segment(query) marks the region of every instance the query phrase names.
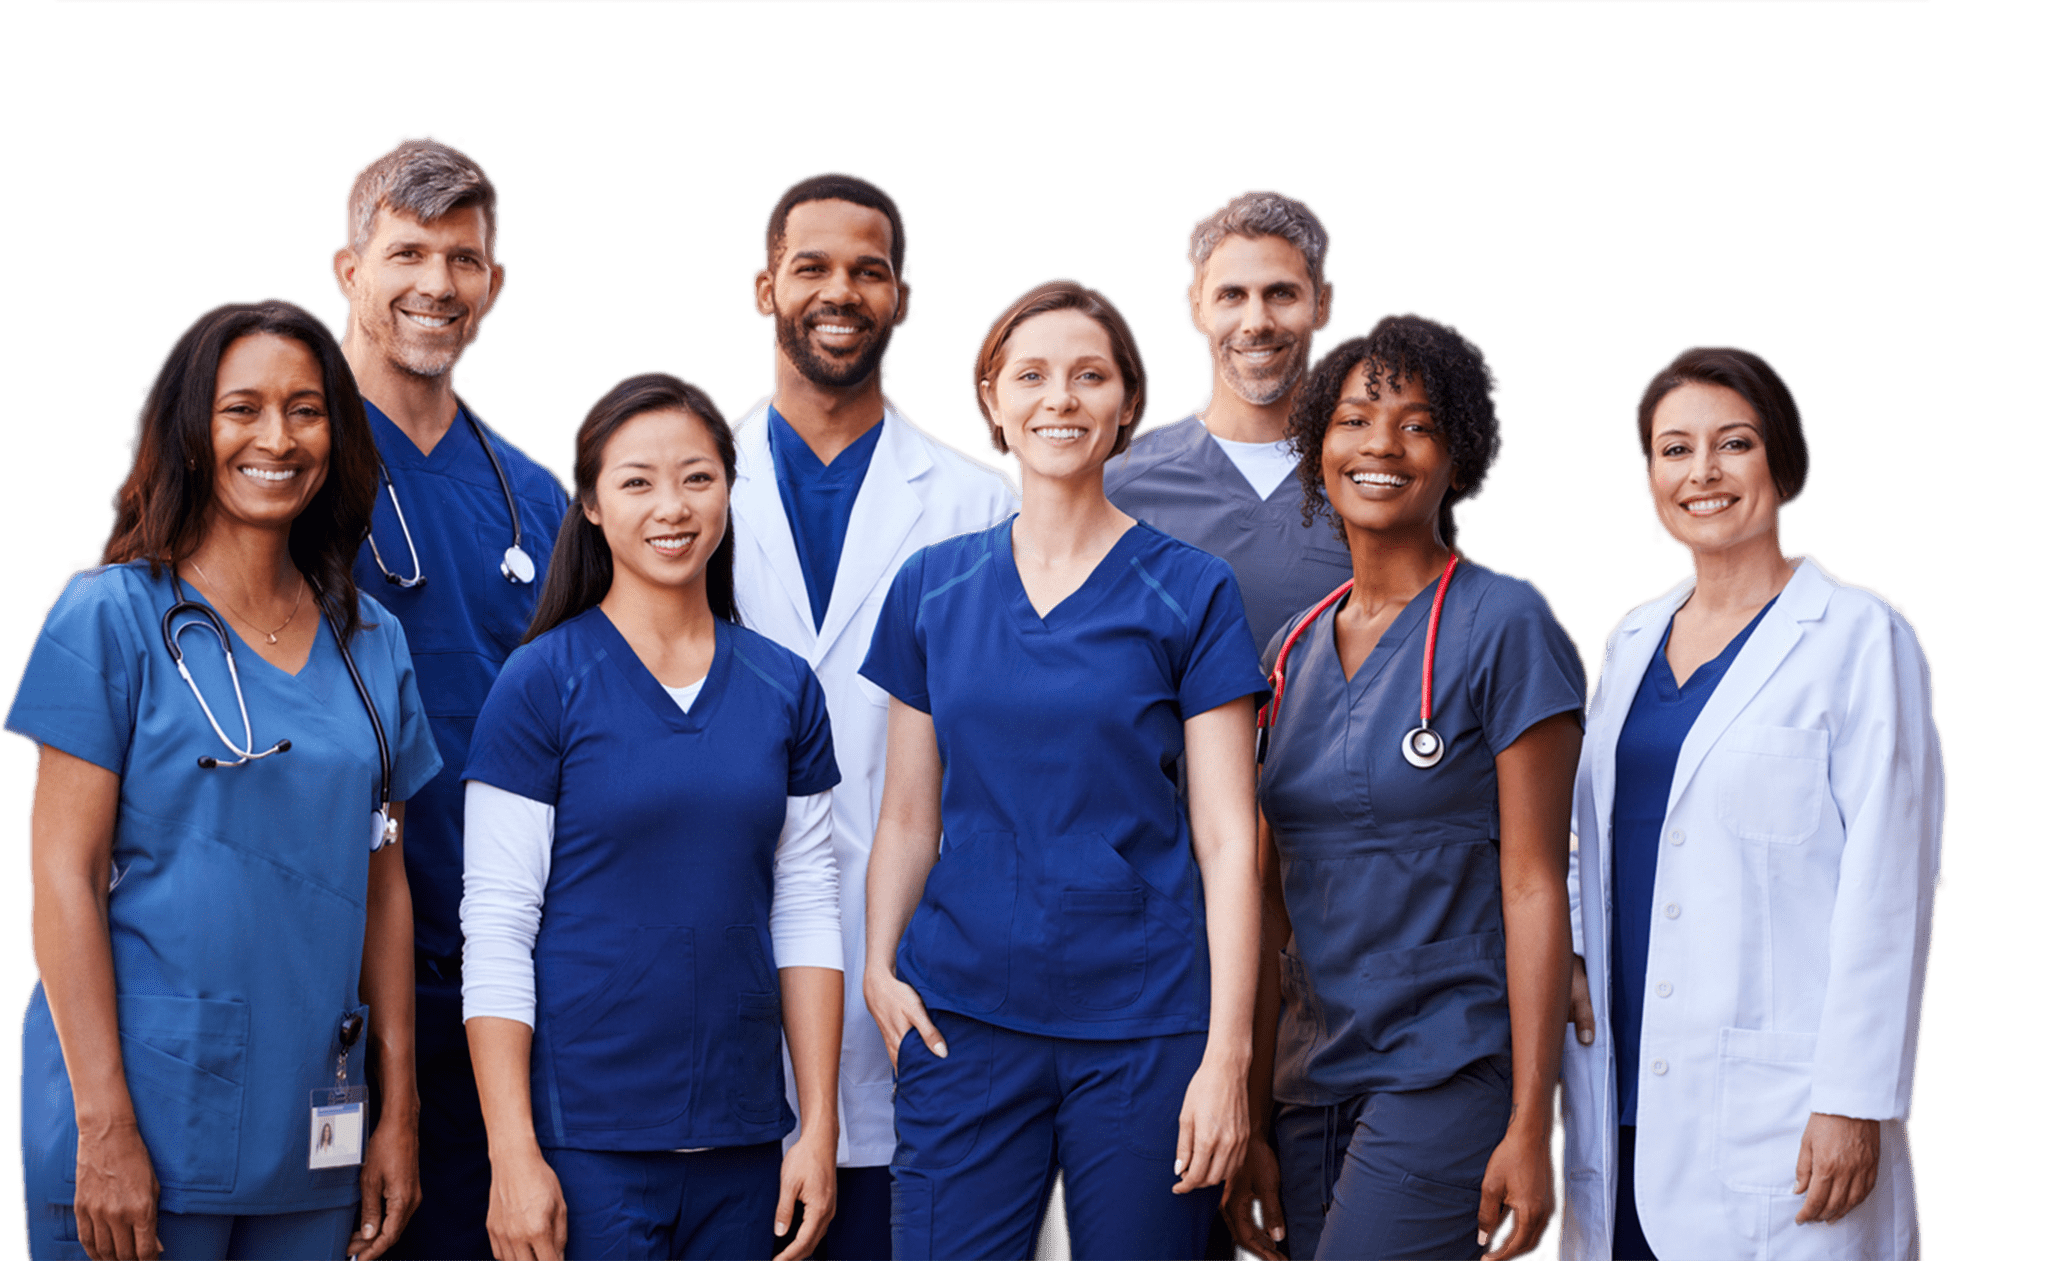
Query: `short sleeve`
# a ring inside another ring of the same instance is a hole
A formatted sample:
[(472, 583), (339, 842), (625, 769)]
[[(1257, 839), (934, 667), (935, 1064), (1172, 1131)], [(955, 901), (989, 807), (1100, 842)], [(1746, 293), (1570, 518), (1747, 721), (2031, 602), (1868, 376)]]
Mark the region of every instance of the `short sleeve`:
[(1583, 713), (1585, 698), (1584, 670), (1576, 648), (1535, 587), (1517, 580), (1503, 579), (1492, 584), (1483, 596), (1475, 618), (1474, 645), (1469, 666), (1468, 690), (1491, 752), (1497, 757), (1538, 722), (1563, 712)]
[(923, 552), (918, 552), (903, 565), (893, 581), (884, 600), (867, 656), (858, 673), (908, 705), (925, 713), (931, 712), (925, 652), (916, 621), (923, 593)]
[(549, 655), (533, 642), (517, 649), (508, 659), (489, 692), (477, 720), (463, 776), (551, 806), (558, 802), (563, 759), (563, 697)]
[(841, 781), (841, 775), (835, 757), (830, 721), (824, 692), (815, 674), (803, 665), (795, 713), (795, 727), (790, 748), (788, 797), (805, 797), (827, 791)]
[(377, 622), (391, 660), (397, 686), (396, 709), (398, 716), (397, 730), (391, 737), (393, 768), (392, 799), (402, 801), (412, 798), (441, 770), (443, 761), (419, 695), (417, 681), (404, 629), (397, 617), (368, 597), (364, 599), (366, 620)]
[(109, 567), (75, 575), (50, 612), (35, 643), (6, 723), (7, 729), (123, 776), (126, 762), (136, 722), (138, 656), (145, 648), (123, 570)]
[(1260, 706), (1269, 696), (1269, 685), (1253, 648), (1254, 642), (1234, 579), (1226, 563), (1214, 560), (1198, 588), (1204, 598), (1197, 602), (1199, 614), (1192, 624), (1193, 640), (1178, 682), (1178, 701), (1183, 718), (1191, 718), (1243, 696), (1254, 696)]

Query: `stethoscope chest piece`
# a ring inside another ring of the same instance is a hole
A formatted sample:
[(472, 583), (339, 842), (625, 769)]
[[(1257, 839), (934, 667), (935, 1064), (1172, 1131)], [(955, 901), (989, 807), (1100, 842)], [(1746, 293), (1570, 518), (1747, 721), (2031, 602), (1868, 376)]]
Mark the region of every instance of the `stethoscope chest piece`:
[(501, 574), (511, 583), (528, 584), (533, 582), (536, 571), (534, 562), (520, 546), (510, 546), (504, 554), (500, 569)]
[(1435, 766), (1442, 758), (1445, 748), (1444, 742), (1439, 734), (1428, 726), (1420, 726), (1406, 733), (1401, 743), (1401, 750), (1406, 760), (1413, 766), (1426, 769)]

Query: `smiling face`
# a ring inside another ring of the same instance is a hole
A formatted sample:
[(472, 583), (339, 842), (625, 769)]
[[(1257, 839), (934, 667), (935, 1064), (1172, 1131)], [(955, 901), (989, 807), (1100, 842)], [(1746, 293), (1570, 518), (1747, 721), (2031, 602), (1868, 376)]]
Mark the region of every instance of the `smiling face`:
[(1692, 381), (1668, 392), (1653, 412), (1649, 479), (1657, 512), (1667, 532), (1696, 552), (1719, 552), (1776, 531), (1780, 498), (1772, 480), (1760, 418), (1747, 401), (1730, 388)]
[(1190, 297), (1194, 324), (1208, 337), (1218, 381), (1252, 406), (1267, 406), (1285, 397), (1306, 370), (1313, 333), (1327, 322), (1328, 287), (1317, 290), (1309, 278), (1305, 258), (1293, 244), (1278, 236), (1251, 237), (1231, 234), (1218, 244), (1196, 277)]
[(617, 584), (625, 579), (651, 587), (677, 588), (704, 581), (706, 565), (724, 538), (730, 494), (720, 453), (705, 421), (685, 411), (667, 410), (640, 414), (623, 423), (605, 443), (592, 504), (581, 505), (587, 520), (600, 527), (612, 554)]
[(1020, 459), (1025, 474), (1061, 481), (1087, 475), (1097, 480), (1114, 447), (1120, 429), (1132, 422), (1134, 410), (1117, 364), (1108, 332), (1095, 320), (1079, 310), (1062, 309), (1031, 316), (1017, 325), (1007, 339), (993, 375), (980, 383), (981, 394), (1010, 451)]
[(328, 409), (320, 366), (313, 352), (298, 340), (273, 334), (252, 334), (233, 341), (224, 351), (217, 372), (211, 424), (214, 459), (214, 500), (210, 512), (215, 519), (270, 530), (286, 530), (320, 488), (327, 474), (331, 437)]
[(1347, 377), (1332, 412), (1322, 445), (1322, 473), (1330, 504), (1350, 529), (1400, 537), (1422, 532), (1435, 536), (1439, 509), (1453, 479), (1449, 448), (1417, 377), (1403, 377), (1398, 388), (1383, 378), (1375, 381), (1369, 366), (1361, 364)]
[(842, 200), (803, 201), (787, 214), (781, 256), (756, 278), (759, 313), (775, 316), (779, 349), (793, 368), (814, 385), (826, 389), (847, 389), (864, 383), (877, 371), (895, 327), (905, 316), (907, 286), (896, 278), (891, 262), (892, 226), (883, 212)]
[(383, 208), (377, 213), (371, 240), (361, 253), (346, 248), (336, 256), (336, 274), (350, 305), (351, 329), (393, 368), (418, 377), (439, 377), (450, 371), (490, 310), (503, 278), (503, 270), (491, 262), (485, 210), (463, 206), (427, 223), (405, 213)]

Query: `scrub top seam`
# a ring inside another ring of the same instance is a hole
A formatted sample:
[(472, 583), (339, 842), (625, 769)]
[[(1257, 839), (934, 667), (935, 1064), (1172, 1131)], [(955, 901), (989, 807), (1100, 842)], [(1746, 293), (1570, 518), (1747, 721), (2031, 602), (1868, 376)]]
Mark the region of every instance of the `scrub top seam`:
[[(258, 860), (268, 867), (339, 899), (353, 908), (364, 910), (366, 903), (362, 898), (354, 898), (346, 892), (332, 887), (280, 862), (263, 851), (229, 839), (216, 832), (197, 827), (188, 822), (157, 814), (125, 802), (119, 811), (122, 815), (147, 819), (181, 833), (218, 844), (226, 848)], [(368, 829), (371, 812), (369, 805), (364, 812)]]

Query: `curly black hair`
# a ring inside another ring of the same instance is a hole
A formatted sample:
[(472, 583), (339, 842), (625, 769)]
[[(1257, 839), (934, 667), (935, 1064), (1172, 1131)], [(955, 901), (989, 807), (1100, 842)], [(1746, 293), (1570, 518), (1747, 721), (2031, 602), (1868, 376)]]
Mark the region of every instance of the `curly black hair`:
[(1303, 524), (1312, 525), (1317, 512), (1328, 513), (1338, 537), (1344, 537), (1343, 523), (1328, 504), (1322, 476), (1322, 449), (1332, 414), (1348, 378), (1361, 365), (1369, 365), (1375, 400), (1380, 379), (1397, 390), (1405, 379), (1418, 380), (1452, 458), (1452, 483), (1439, 508), (1438, 527), (1443, 545), (1455, 549), (1454, 503), (1476, 493), (1500, 448), (1498, 423), (1491, 395), (1495, 383), (1481, 352), (1452, 328), (1413, 314), (1383, 318), (1367, 336), (1346, 341), (1324, 356), (1303, 382), (1289, 421), (1288, 438), (1299, 461), (1297, 471), (1303, 492)]

